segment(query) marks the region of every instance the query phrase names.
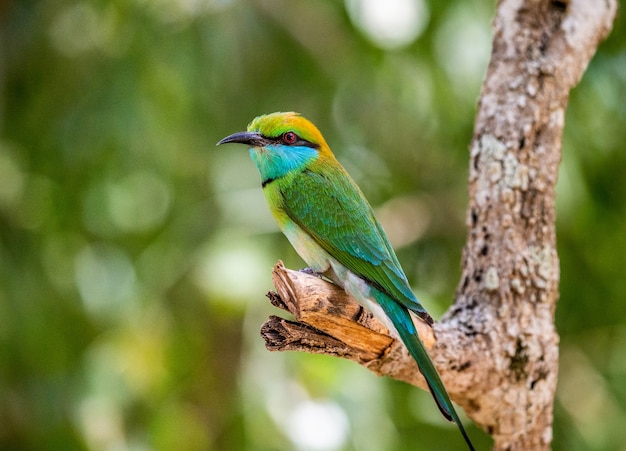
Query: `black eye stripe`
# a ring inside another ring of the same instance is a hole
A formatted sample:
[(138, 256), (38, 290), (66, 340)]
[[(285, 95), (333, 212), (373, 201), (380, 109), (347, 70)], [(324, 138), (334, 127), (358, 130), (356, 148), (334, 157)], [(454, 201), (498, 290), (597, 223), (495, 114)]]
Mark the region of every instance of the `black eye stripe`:
[(294, 145), (299, 146), (304, 146), (313, 148), (317, 148), (320, 146), (316, 144), (302, 139), (298, 139)]
[[(300, 136), (296, 134), (297, 140), (290, 146), (301, 146), (308, 147), (316, 149), (320, 147), (318, 144), (311, 142), (301, 138)], [(276, 137), (262, 136), (266, 139), (275, 143), (280, 144), (284, 144), (282, 140), (282, 135)]]

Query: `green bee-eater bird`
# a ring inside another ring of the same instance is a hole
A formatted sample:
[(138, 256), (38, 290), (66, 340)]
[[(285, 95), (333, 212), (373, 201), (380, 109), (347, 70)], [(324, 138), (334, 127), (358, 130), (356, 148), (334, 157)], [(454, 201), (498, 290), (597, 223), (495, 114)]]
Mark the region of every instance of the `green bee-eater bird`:
[(328, 277), (381, 320), (405, 344), (424, 377), (440, 411), (448, 420), (456, 423), (470, 449), (474, 449), (443, 384), (419, 337), (410, 311), (432, 326), (433, 320), (415, 296), (383, 229), (376, 219), (372, 209), (362, 192), (335, 157), (319, 130), (308, 120), (293, 112), (279, 113), (258, 116), (248, 126), (247, 131), (233, 134), (221, 140), (217, 144), (238, 143), (250, 145), (250, 155), (261, 175), (261, 182), (267, 202), (280, 228), (298, 253), (312, 270)]

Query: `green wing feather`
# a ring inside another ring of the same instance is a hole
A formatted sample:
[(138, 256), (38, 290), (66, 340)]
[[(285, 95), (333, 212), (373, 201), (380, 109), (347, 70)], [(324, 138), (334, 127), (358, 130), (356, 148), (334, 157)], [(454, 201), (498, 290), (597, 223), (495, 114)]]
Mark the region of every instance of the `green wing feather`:
[(360, 190), (341, 166), (320, 163), (315, 170), (307, 169), (281, 184), (282, 207), (288, 216), (304, 230), (327, 252), (352, 272), (373, 284), (392, 298), (431, 324), (433, 320), (414, 295), (394, 252), (381, 226), (375, 218), (371, 207)]
[(322, 248), (352, 272), (373, 284), (372, 295), (396, 328), (402, 340), (417, 363), (442, 414), (448, 419), (456, 423), (471, 451), (473, 446), (458, 416), (443, 384), (419, 337), (408, 311), (411, 310), (430, 323), (432, 319), (421, 305), (411, 290), (405, 275), (383, 229), (375, 218), (371, 207), (360, 190), (339, 164), (307, 169), (280, 184), (282, 208), (288, 216), (316, 241)]

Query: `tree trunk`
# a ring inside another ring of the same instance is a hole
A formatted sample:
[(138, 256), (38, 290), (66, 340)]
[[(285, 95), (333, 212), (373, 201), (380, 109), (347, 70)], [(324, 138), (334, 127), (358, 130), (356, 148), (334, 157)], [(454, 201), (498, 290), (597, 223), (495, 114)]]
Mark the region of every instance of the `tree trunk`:
[[(500, 0), (497, 7), (491, 59), (481, 93), (470, 152), (468, 224), (468, 240), (463, 252), (462, 275), (454, 304), (434, 328), (420, 331), (430, 346), (429, 352), (453, 400), (463, 407), (468, 416), (493, 436), (495, 450), (549, 450), (552, 437), (553, 404), (558, 372), (558, 337), (553, 320), (558, 294), (559, 272), (555, 228), (555, 187), (561, 154), (561, 139), (569, 91), (578, 83), (597, 46), (609, 34), (617, 9), (616, 0)], [(296, 322), (272, 316), (261, 330), (269, 350), (294, 350), (334, 355), (354, 360), (377, 374), (392, 377), (425, 388), (425, 383), (403, 345), (389, 336), (385, 328), (340, 289), (321, 279), (285, 269), (280, 262), (274, 269), (274, 284), (279, 294), (269, 294), (273, 304), (294, 313)]]

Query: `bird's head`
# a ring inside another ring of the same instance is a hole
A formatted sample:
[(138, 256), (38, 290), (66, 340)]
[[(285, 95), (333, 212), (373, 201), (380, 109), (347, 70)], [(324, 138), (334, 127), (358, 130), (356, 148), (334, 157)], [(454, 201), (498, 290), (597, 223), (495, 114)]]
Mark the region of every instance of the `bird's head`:
[(253, 147), (282, 146), (295, 147), (304, 146), (318, 149), (326, 144), (324, 138), (315, 125), (298, 113), (292, 112), (277, 112), (256, 117), (248, 126), (246, 131), (233, 134), (222, 139), (216, 144), (237, 143), (247, 144)]
[(264, 184), (268, 180), (272, 180), (282, 177), (291, 171), (304, 169), (314, 161), (321, 157), (334, 157), (322, 135), (314, 124), (297, 113), (291, 112), (278, 112), (256, 117), (247, 127), (247, 131), (235, 133), (220, 140), (217, 144), (236, 143), (247, 144), (250, 148), (250, 155), (260, 171)]

